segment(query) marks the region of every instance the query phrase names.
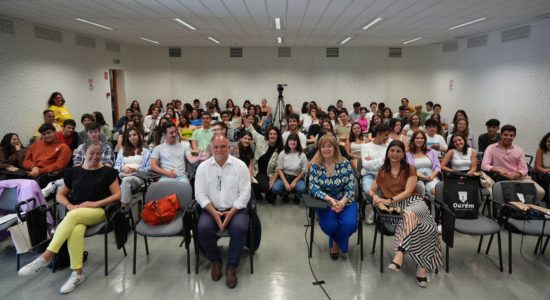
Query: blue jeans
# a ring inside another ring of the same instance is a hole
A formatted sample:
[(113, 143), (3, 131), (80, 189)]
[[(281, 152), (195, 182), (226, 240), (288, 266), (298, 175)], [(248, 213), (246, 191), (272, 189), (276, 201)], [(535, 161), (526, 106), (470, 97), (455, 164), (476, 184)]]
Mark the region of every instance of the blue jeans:
[[(288, 193), (285, 188), (283, 181), (281, 179), (277, 179), (272, 188), (272, 192), (277, 195), (282, 196), (287, 194)], [(299, 180), (296, 185), (294, 190), (298, 196), (301, 196), (306, 193), (306, 186), (304, 180)]]
[(367, 197), (367, 202), (371, 203), (371, 198), (368, 194), (368, 193), (372, 186), (375, 181), (375, 175), (368, 173), (364, 176), (363, 176), (361, 184), (362, 184), (362, 189), (364, 193)]
[(190, 184), (190, 181), (186, 175), (181, 175), (183, 176), (177, 176), (176, 178), (172, 178), (164, 176), (163, 176), (159, 179), (159, 183), (161, 181), (169, 181), (173, 180), (176, 181), (185, 182), (189, 184)]
[(336, 213), (329, 208), (319, 208), (316, 210), (319, 218), (319, 224), (324, 233), (329, 236), (329, 247), (332, 247), (333, 241), (337, 243), (343, 253), (348, 253), (349, 238), (358, 228), (358, 208), (357, 203), (354, 202), (349, 205), (346, 205), (340, 213)]

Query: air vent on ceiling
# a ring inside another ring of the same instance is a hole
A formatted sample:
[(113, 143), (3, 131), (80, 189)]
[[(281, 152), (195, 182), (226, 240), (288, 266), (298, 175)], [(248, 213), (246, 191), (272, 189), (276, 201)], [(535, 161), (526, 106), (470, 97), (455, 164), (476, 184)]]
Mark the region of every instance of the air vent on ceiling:
[(481, 35), (483, 36), (474, 37), (467, 39), (467, 48), (471, 48), (476, 47), (483, 46), (487, 45), (488, 41), (488, 35)]
[(10, 20), (0, 18), (0, 32), (9, 33), (14, 34), (14, 22)]
[(443, 44), (442, 47), (442, 52), (450, 52), (457, 51), (458, 49), (458, 42), (456, 41), (451, 41), (453, 42), (448, 42)]
[(169, 57), (181, 57), (181, 48), (177, 48), (173, 47), (174, 48), (169, 48)]
[(402, 48), (389, 48), (389, 57), (392, 58), (401, 58), (402, 56)]
[(326, 48), (326, 57), (332, 57), (336, 58), (339, 57), (339, 48)]
[(230, 48), (230, 57), (243, 57), (243, 49), (241, 48)]
[(76, 45), (93, 48), (96, 48), (96, 44), (95, 39), (91, 38), (86, 36), (76, 35)]
[(62, 33), (63, 32), (43, 27), (35, 26), (34, 27), (34, 33), (36, 38), (48, 40), (58, 42), (62, 42)]
[(530, 37), (531, 27), (530, 25), (526, 25), (528, 26), (524, 26), (508, 30), (502, 31), (501, 40), (501, 42), (506, 42), (521, 39), (528, 38)]
[(112, 42), (105, 41), (105, 50), (113, 52), (120, 52), (120, 44)]
[(291, 57), (291, 48), (289, 47), (278, 47), (278, 57)]

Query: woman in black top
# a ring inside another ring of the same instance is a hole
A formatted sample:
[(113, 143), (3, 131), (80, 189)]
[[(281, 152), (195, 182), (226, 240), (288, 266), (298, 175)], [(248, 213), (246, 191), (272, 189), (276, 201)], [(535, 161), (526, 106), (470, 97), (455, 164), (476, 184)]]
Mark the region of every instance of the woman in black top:
[(66, 207), (69, 211), (57, 228), (47, 249), (44, 253), (32, 262), (19, 270), (19, 276), (26, 276), (34, 275), (49, 264), (54, 254), (58, 252), (64, 242), (67, 241), (72, 272), (69, 278), (63, 285), (59, 292), (63, 294), (68, 293), (85, 280), (82, 270), (84, 245), (84, 236), (87, 226), (92, 226), (104, 221), (106, 217), (104, 207), (119, 201), (121, 195), (117, 171), (101, 164), (102, 148), (98, 142), (84, 145), (85, 160), (83, 165), (67, 170), (64, 177), (64, 183), (57, 195), (57, 202), (61, 205)]

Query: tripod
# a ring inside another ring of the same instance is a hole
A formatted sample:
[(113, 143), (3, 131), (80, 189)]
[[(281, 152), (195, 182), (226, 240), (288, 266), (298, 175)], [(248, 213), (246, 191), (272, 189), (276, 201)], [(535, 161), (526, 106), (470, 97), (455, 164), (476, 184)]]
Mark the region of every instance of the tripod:
[(277, 126), (275, 122), (278, 122), (278, 126), (282, 133), (285, 130), (283, 129), (286, 125), (286, 121), (284, 118), (284, 114), (285, 104), (283, 95), (278, 97), (276, 108), (273, 117), (273, 126)]
[(273, 116), (273, 126), (277, 126), (275, 122), (278, 122), (278, 126), (282, 133), (283, 130), (284, 132), (283, 127), (287, 125), (286, 124), (286, 120), (284, 119), (285, 109), (285, 104), (283, 95), (284, 87), (282, 86), (287, 86), (287, 84), (278, 84), (277, 87), (278, 95), (278, 99), (275, 111), (275, 113)]

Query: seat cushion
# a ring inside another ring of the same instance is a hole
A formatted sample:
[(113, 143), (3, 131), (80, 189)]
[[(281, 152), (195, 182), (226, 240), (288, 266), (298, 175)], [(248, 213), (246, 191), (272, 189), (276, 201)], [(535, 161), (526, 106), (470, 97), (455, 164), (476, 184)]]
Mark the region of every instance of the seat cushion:
[(89, 226), (87, 227), (85, 233), (85, 237), (89, 237), (97, 234), (101, 232), (104, 227), (107, 223), (108, 222), (104, 221), (95, 225)]
[(137, 233), (141, 235), (157, 237), (170, 236), (180, 235), (183, 230), (183, 222), (180, 214), (171, 222), (167, 224), (153, 226), (148, 224), (141, 220), (137, 224), (135, 229)]
[(477, 219), (455, 219), (455, 230), (463, 234), (474, 235), (487, 235), (499, 232), (500, 228), (499, 224), (495, 221), (483, 215), (479, 215)]
[(518, 233), (524, 233), (528, 235), (533, 235), (537, 236), (542, 235), (546, 236), (550, 235), (550, 220), (547, 220), (544, 226), (544, 232), (542, 232), (544, 220), (526, 220), (509, 218), (507, 227), (508, 229)]

